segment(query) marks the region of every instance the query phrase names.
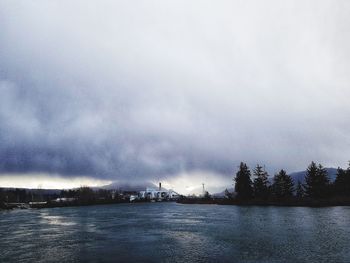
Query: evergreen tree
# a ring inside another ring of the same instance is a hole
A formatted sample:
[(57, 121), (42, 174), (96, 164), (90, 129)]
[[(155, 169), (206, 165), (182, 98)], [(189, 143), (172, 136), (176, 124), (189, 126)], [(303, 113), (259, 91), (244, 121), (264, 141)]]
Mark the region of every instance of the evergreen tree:
[(95, 200), (95, 194), (94, 190), (89, 187), (85, 186), (83, 186), (78, 189), (78, 198), (80, 202), (86, 203), (91, 202)]
[(292, 196), (293, 194), (293, 182), (292, 178), (288, 175), (285, 173), (287, 172), (282, 169), (279, 173), (274, 176), (274, 181), (272, 187), (272, 192), (275, 197), (279, 199), (288, 198)]
[(211, 198), (211, 196), (208, 191), (205, 191), (203, 198), (207, 200)]
[(232, 197), (232, 193), (228, 191), (230, 190), (226, 189), (225, 188), (224, 196), (225, 194), (225, 198), (231, 199)]
[(313, 198), (323, 198), (327, 196), (328, 196), (329, 190), (329, 182), (327, 170), (320, 164), (317, 167), (316, 163), (312, 162), (307, 169), (307, 171), (305, 179), (306, 182), (305, 187), (305, 191), (307, 196)]
[(305, 186), (304, 184), (305, 192), (306, 196), (311, 197), (313, 197), (315, 190), (314, 191), (315, 185), (316, 180), (317, 182), (317, 167), (316, 163), (312, 161), (310, 165), (308, 167), (306, 172), (305, 181)]
[(299, 199), (303, 198), (305, 194), (304, 188), (301, 182), (299, 180), (297, 185), (296, 192), (296, 197)]
[(260, 199), (267, 199), (268, 197), (269, 192), (268, 183), (268, 176), (267, 172), (263, 170), (263, 167), (258, 164), (254, 170), (253, 174), (254, 174), (255, 177), (253, 185), (254, 193), (254, 197)]
[(253, 190), (251, 178), (251, 173), (248, 167), (245, 163), (241, 162), (240, 165), (239, 170), (236, 174), (235, 181), (235, 190), (237, 194), (237, 199), (251, 199), (253, 195)]
[(5, 201), (5, 197), (4, 192), (0, 187), (0, 204)]
[(334, 190), (336, 195), (341, 196), (350, 196), (350, 164), (349, 162), (349, 167), (345, 170), (341, 168), (338, 168), (337, 173), (337, 175), (334, 184)]

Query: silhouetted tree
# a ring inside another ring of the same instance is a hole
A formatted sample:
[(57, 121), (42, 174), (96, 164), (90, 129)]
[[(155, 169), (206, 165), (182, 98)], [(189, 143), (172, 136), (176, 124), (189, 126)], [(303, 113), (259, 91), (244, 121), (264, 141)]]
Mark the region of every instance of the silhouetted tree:
[(229, 199), (231, 199), (233, 196), (231, 192), (227, 189), (225, 189), (224, 194), (225, 197)]
[(296, 197), (299, 199), (303, 198), (305, 194), (304, 188), (301, 182), (299, 181), (298, 181), (296, 189)]
[(81, 203), (86, 203), (93, 202), (95, 199), (95, 193), (91, 188), (84, 186), (82, 187), (80, 187), (78, 191), (78, 195), (79, 201), (83, 202)]
[(208, 191), (205, 191), (203, 198), (208, 200), (209, 198), (210, 200), (211, 196)]
[(334, 189), (335, 195), (342, 196), (350, 196), (350, 164), (349, 162), (349, 167), (345, 170), (341, 168), (338, 168), (337, 173), (337, 175), (334, 184)]
[(27, 197), (26, 193), (26, 190), (24, 189), (20, 189), (16, 188), (14, 191), (14, 195), (16, 196), (16, 202), (25, 202), (27, 201), (26, 198), (27, 200), (26, 195)]
[(267, 172), (263, 169), (263, 167), (258, 164), (254, 170), (253, 173), (255, 177), (253, 185), (254, 193), (254, 197), (256, 198), (263, 199), (267, 199), (269, 194), (268, 181), (268, 176)]
[(272, 190), (273, 196), (279, 199), (282, 199), (291, 197), (293, 194), (293, 182), (292, 178), (288, 175), (285, 173), (287, 172), (282, 169), (279, 173), (274, 176), (274, 182), (273, 180)]
[(307, 171), (305, 179), (306, 183), (305, 186), (305, 190), (306, 196), (313, 198), (323, 198), (328, 196), (329, 188), (329, 182), (327, 170), (320, 164), (317, 167), (316, 163), (312, 162), (307, 169)]
[(60, 197), (71, 198), (77, 198), (80, 190), (82, 189), (75, 190), (71, 189), (69, 190), (61, 190), (60, 195)]
[(235, 181), (235, 190), (237, 194), (237, 199), (251, 199), (253, 195), (253, 190), (251, 178), (251, 173), (248, 167), (245, 163), (241, 162), (240, 165), (239, 170), (236, 174)]
[(99, 189), (96, 194), (97, 195), (99, 199), (109, 200), (112, 199), (112, 192), (109, 190), (103, 189)]
[(5, 194), (3, 190), (3, 189), (0, 188), (0, 206), (4, 201), (5, 203)]

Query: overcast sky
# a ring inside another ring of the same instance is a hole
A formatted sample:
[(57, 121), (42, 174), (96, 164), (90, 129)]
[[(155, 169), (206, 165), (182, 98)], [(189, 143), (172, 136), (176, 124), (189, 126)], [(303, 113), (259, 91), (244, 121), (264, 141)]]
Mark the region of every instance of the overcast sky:
[(312, 159), (327, 166), (346, 166), (350, 156), (350, 1), (319, 0), (309, 1), (202, 1), (174, 0), (140, 1), (30, 1), (0, 0), (0, 177), (44, 175), (48, 177), (84, 177), (110, 181), (123, 180), (128, 181), (169, 179), (174, 185), (176, 179), (203, 181), (215, 177), (230, 181), (241, 160), (253, 167), (256, 163), (265, 164), (271, 174), (282, 168), (290, 172), (305, 169)]

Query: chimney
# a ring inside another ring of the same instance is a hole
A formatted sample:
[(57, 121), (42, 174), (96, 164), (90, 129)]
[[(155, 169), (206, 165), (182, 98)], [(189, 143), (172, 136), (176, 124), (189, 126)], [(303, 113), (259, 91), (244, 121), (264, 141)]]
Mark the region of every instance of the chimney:
[(159, 182), (159, 191), (161, 191), (161, 182)]

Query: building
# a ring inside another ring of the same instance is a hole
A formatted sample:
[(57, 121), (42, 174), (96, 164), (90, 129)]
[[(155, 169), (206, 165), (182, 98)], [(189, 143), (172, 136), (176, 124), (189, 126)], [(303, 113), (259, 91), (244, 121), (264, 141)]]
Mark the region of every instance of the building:
[(137, 197), (136, 196), (130, 197), (130, 201), (139, 200), (162, 201), (168, 201), (177, 200), (180, 196), (178, 193), (171, 189), (167, 190), (168, 189), (162, 189), (161, 184), (162, 183), (159, 183), (159, 187), (158, 189), (148, 188), (147, 187), (145, 191), (140, 191)]

